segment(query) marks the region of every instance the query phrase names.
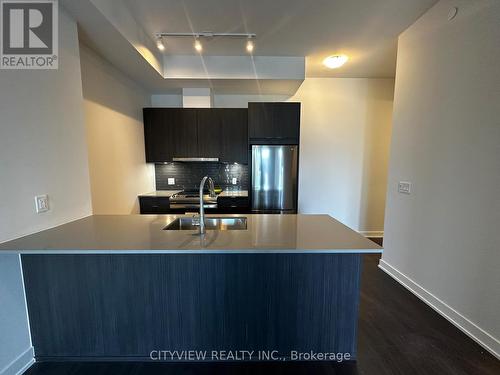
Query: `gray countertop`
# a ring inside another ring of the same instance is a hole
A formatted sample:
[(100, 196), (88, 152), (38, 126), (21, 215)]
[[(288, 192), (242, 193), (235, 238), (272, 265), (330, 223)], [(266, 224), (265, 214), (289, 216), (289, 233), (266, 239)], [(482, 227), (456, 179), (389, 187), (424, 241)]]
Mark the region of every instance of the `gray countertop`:
[(182, 191), (183, 190), (158, 190), (160, 191), (156, 191), (148, 193), (140, 194), (139, 197), (169, 197), (173, 195)]
[(165, 253), (181, 254), (186, 253), (382, 253), (381, 247), (327, 215), (249, 215), (208, 215), (206, 216), (229, 217), (246, 216), (248, 221), (246, 230), (218, 231), (207, 230), (205, 235), (201, 236), (194, 231), (167, 231), (162, 229), (181, 215), (94, 215), (11, 241), (0, 244), (0, 253), (49, 253), (53, 254), (74, 253)]

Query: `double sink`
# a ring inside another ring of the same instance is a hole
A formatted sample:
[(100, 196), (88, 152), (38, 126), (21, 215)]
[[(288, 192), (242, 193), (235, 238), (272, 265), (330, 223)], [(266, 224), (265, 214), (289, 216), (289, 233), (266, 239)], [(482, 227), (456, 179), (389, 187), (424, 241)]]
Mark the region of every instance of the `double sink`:
[[(247, 230), (247, 217), (205, 217), (205, 230), (216, 230), (220, 231), (231, 230)], [(182, 217), (182, 218), (178, 218), (173, 221), (163, 229), (166, 230), (199, 230), (200, 217)]]

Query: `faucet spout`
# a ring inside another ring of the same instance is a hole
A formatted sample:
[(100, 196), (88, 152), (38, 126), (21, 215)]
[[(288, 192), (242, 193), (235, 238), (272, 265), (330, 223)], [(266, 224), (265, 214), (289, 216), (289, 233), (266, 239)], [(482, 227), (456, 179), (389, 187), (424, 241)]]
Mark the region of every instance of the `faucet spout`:
[(199, 233), (204, 235), (205, 231), (205, 214), (204, 210), (203, 193), (205, 184), (208, 179), (209, 185), (210, 197), (215, 197), (215, 192), (214, 183), (211, 177), (207, 176), (205, 176), (201, 181), (199, 189), (200, 203), (200, 218)]

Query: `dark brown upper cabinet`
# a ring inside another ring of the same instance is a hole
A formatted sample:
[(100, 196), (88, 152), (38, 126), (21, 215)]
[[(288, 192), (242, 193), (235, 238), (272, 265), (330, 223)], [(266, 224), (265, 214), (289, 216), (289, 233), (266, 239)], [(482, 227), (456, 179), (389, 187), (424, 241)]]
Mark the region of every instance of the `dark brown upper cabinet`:
[(221, 116), (221, 136), (222, 140), (221, 157), (221, 161), (226, 162), (235, 162), (243, 164), (247, 164), (248, 160), (248, 109), (223, 109), (223, 116)]
[(248, 125), (249, 139), (251, 144), (298, 144), (300, 132), (300, 103), (292, 102), (269, 102), (265, 103), (249, 103), (248, 108)]
[(171, 161), (176, 157), (188, 157), (197, 152), (197, 134), (196, 113), (193, 109), (170, 108), (167, 110), (163, 108), (145, 108), (143, 112), (145, 141), (146, 159), (147, 162), (160, 162)]
[(198, 145), (197, 154), (192, 156), (200, 157), (219, 158), (220, 160), (222, 146), (221, 125), (221, 118), (223, 115), (219, 110), (208, 108), (197, 109)]
[(247, 163), (248, 155), (248, 140), (247, 109), (212, 109), (206, 108), (196, 109), (174, 108), (144, 108), (143, 113), (144, 123), (146, 158), (146, 162), (167, 162), (172, 161), (176, 158), (218, 158), (223, 162), (230, 162)]

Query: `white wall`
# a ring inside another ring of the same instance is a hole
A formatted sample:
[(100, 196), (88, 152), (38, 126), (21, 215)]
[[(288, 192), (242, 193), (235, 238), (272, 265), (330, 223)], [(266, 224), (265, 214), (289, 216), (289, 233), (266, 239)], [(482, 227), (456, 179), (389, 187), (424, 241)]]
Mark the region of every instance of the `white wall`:
[(142, 108), (150, 105), (150, 96), (147, 92), (85, 46), (80, 47), (85, 119), (87, 135), (93, 214), (122, 214), (139, 213), (138, 195), (155, 190), (153, 164), (145, 164), (144, 134), (142, 116)]
[[(58, 70), (0, 70), (0, 198), (0, 242), (61, 224), (91, 214), (91, 208), (87, 154), (83, 116), (81, 78), (76, 24), (61, 9), (59, 28), (60, 58)], [(34, 195), (49, 194), (51, 211), (41, 214), (35, 214)]]
[(181, 94), (155, 94), (151, 96), (151, 106), (154, 107), (182, 107), (182, 100), (183, 98)]
[(305, 76), (305, 57), (291, 56), (226, 56), (203, 55), (201, 59), (199, 55), (178, 55), (167, 53), (164, 56), (164, 77), (168, 79), (199, 79), (213, 81), (208, 85), (213, 88), (213, 83), (217, 83), (218, 80), (228, 80), (235, 79), (239, 80), (237, 88), (245, 86), (245, 80), (254, 80), (258, 77), (259, 81), (273, 80), (278, 81), (283, 80), (302, 81)]
[(237, 95), (219, 94), (215, 94), (213, 99), (214, 107), (217, 108), (248, 108), (248, 102), (273, 102), (286, 101), (291, 96), (285, 95)]
[(211, 92), (210, 88), (183, 88), (182, 91), (182, 108), (212, 108), (212, 99)]
[[(290, 95), (261, 95), (229, 94), (212, 94), (212, 107), (217, 108), (248, 108), (248, 102), (262, 102), (285, 101), (289, 99)], [(183, 96), (180, 94), (155, 94), (151, 96), (151, 103), (152, 107), (183, 107)]]
[[(498, 239), (500, 224), (500, 51), (500, 2), (493, 0), (443, 0), (437, 4), (403, 34), (399, 40), (390, 167), (385, 228), (384, 251), (381, 266), (411, 288), (425, 300), (500, 356), (500, 249)], [(403, 179), (413, 182), (412, 195), (397, 194), (397, 183)], [(458, 6), (459, 10), (455, 19), (448, 21), (447, 16), (452, 6)]]
[[(82, 101), (79, 54), (76, 23), (60, 9), (59, 24), (59, 70), (0, 70), (0, 242), (38, 231), (86, 216), (91, 214), (91, 203)], [(27, 324), (18, 256), (1, 256), (0, 261), (0, 304), (1, 308), (0, 331), (0, 372), (5, 369), (4, 374), (15, 373), (15, 367), (32, 355)], [(34, 195), (49, 194), (51, 211), (41, 214), (35, 214)]]
[(291, 101), (302, 102), (301, 125), (299, 187), (299, 212), (304, 213), (327, 213), (355, 230), (369, 232), (378, 232), (383, 231), (388, 152), (391, 132), (391, 120), (394, 79), (307, 78)]

